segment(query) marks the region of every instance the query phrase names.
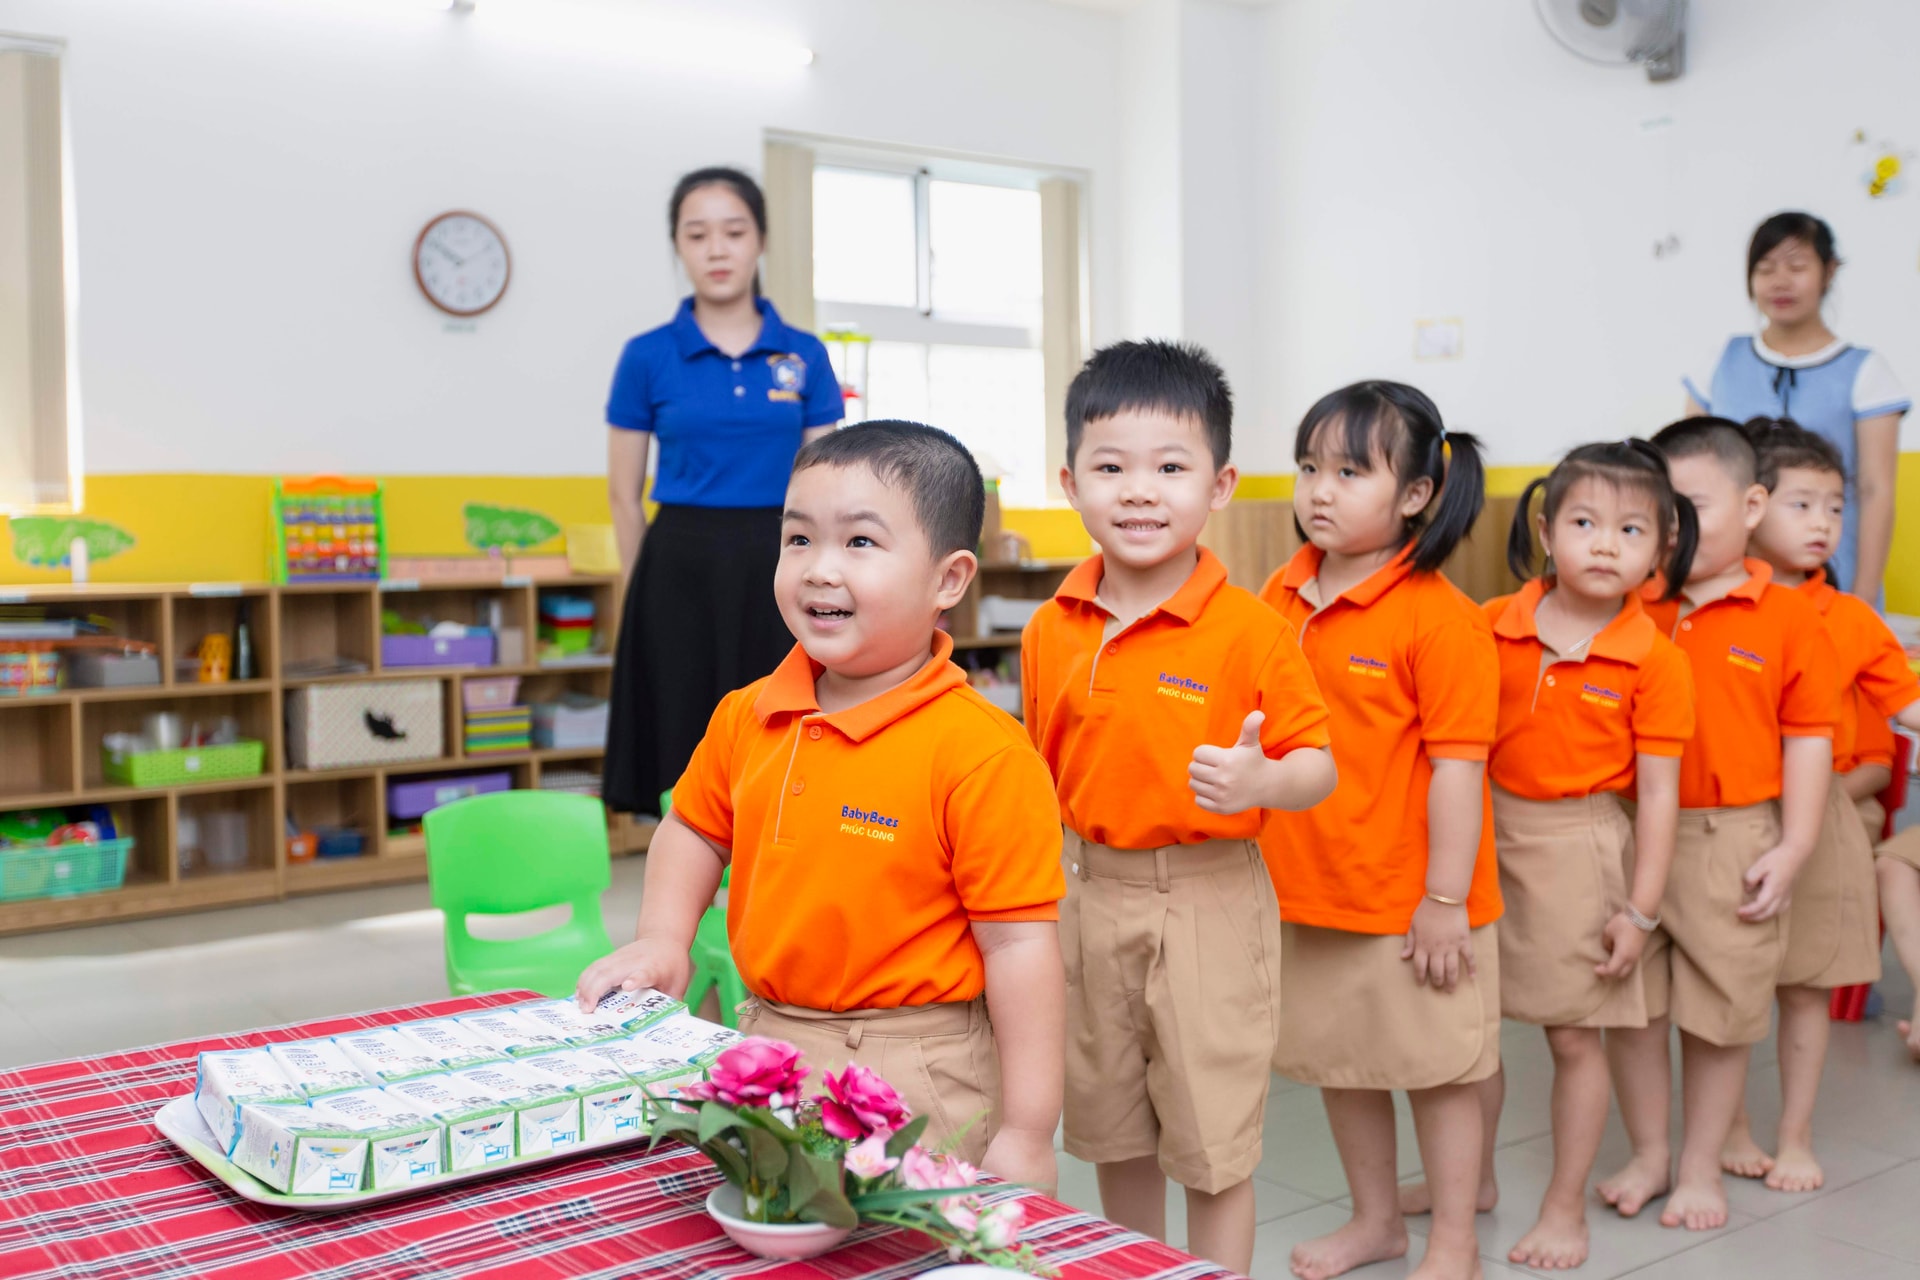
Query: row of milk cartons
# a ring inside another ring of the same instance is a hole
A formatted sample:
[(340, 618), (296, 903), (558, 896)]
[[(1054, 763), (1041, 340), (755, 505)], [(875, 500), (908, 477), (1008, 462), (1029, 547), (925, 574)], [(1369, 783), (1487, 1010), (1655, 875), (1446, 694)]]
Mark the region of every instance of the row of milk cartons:
[(309, 1040), (200, 1054), (194, 1103), (231, 1162), (282, 1194), (342, 1194), (396, 1189), (513, 1160), (613, 1142), (647, 1133), (652, 1113), (649, 1097), (696, 1078), (740, 1034), (692, 1016), (681, 1002), (653, 990), (611, 993), (588, 1015), (571, 1000), (545, 1000)]

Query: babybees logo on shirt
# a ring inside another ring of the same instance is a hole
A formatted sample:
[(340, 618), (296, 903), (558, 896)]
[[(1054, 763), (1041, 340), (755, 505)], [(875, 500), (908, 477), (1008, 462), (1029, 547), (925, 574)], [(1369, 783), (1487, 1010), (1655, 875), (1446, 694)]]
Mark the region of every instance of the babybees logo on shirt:
[(1174, 698), (1187, 702), (1204, 705), (1210, 686), (1189, 678), (1161, 671), (1158, 676), (1156, 691), (1160, 695)]
[(1348, 660), (1348, 673), (1380, 680), (1387, 679), (1389, 667), (1385, 661), (1363, 655), (1351, 654)]
[(1596, 706), (1604, 710), (1617, 711), (1621, 704), (1621, 696), (1618, 692), (1606, 687), (1589, 682), (1583, 682), (1579, 699), (1584, 703)]
[(900, 822), (897, 817), (887, 816), (877, 810), (846, 805), (842, 805), (839, 833), (892, 843), (895, 839)]
[(1761, 655), (1732, 644), (1729, 648), (1728, 662), (1749, 672), (1760, 673), (1764, 671), (1766, 659)]
[(798, 402), (805, 388), (806, 362), (800, 356), (789, 353), (768, 357), (774, 385), (768, 392), (769, 401)]

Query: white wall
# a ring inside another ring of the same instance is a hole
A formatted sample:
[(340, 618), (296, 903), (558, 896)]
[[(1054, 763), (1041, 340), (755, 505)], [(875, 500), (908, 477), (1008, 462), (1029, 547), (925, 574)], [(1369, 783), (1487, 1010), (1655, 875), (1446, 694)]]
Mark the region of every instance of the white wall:
[[(679, 172), (711, 162), (757, 166), (766, 127), (951, 149), (1091, 171), (1093, 339), (1118, 331), (1118, 87), (1119, 20), (1113, 15), (1022, 0), (664, 0), (484, 0), (465, 18), (433, 11), (423, 0), (0, 0), (0, 29), (67, 39), (80, 279), (79, 349), (89, 471), (594, 473), (604, 465), (603, 397), (622, 341), (668, 318), (678, 290), (665, 230), (664, 199)], [(470, 333), (449, 333), (412, 283), (407, 254), (423, 222), (449, 207), (477, 208), (500, 224), (514, 254), (514, 279), (505, 301)], [(815, 48), (816, 65), (755, 75), (681, 69), (651, 52), (639, 16), (698, 22), (721, 47), (741, 31)]]
[[(1856, 127), (1920, 150), (1920, 92), (1914, 91), (1913, 54), (1920, 46), (1920, 7), (1907, 0), (1692, 0), (1688, 73), (1670, 86), (1650, 85), (1638, 71), (1586, 65), (1551, 41), (1527, 0), (1442, 4), (1421, 0), (1282, 0), (1263, 15), (1259, 152), (1258, 329), (1264, 393), (1242, 430), (1241, 466), (1257, 471), (1289, 468), (1293, 426), (1318, 394), (1363, 376), (1400, 377), (1432, 392), (1451, 422), (1490, 437), (1495, 462), (1542, 462), (1581, 440), (1652, 431), (1680, 410), (1682, 370), (1709, 362), (1727, 336), (1752, 324), (1743, 284), (1745, 243), (1758, 220), (1781, 207), (1806, 207), (1832, 221), (1847, 262), (1827, 314), (1843, 335), (1885, 351), (1911, 389), (1920, 387), (1920, 190), (1872, 202), (1858, 180), (1869, 159), (1848, 141)], [(1415, 317), (1463, 316), (1466, 358), (1454, 364), (1411, 360)], [(1656, 260), (1651, 246), (1670, 233), (1682, 243), (1678, 255)], [(1904, 445), (1920, 448), (1920, 415), (1909, 415)]]

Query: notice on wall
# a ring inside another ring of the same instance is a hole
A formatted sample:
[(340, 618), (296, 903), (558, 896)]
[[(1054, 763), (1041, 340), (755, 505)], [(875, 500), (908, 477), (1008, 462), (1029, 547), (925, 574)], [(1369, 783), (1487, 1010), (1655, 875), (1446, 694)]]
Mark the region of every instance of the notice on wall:
[(1415, 324), (1414, 359), (1422, 361), (1448, 361), (1461, 359), (1463, 355), (1464, 323), (1462, 319), (1456, 317), (1436, 319), (1416, 319)]

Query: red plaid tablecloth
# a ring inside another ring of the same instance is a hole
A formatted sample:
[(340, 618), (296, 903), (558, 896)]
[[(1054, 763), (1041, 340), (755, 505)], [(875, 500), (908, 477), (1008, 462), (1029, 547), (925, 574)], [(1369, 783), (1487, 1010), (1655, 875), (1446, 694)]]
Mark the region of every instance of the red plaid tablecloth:
[[(667, 1142), (650, 1154), (639, 1144), (355, 1210), (312, 1212), (270, 1209), (242, 1200), (158, 1133), (152, 1117), (164, 1102), (192, 1091), (197, 1052), (316, 1036), (518, 1001), (533, 995), (502, 993), (26, 1068), (0, 1074), (0, 1277), (249, 1280), (318, 1275), (337, 1280), (378, 1277), (657, 1277), (669, 1280), (740, 1276), (812, 1278), (909, 1277), (945, 1261), (921, 1236), (865, 1228), (840, 1250), (804, 1263), (765, 1263), (736, 1248), (706, 1216), (703, 1201), (718, 1178), (698, 1152)], [(1028, 1195), (1026, 1236), (1066, 1280), (1142, 1277), (1195, 1280), (1227, 1273), (1044, 1197)]]

